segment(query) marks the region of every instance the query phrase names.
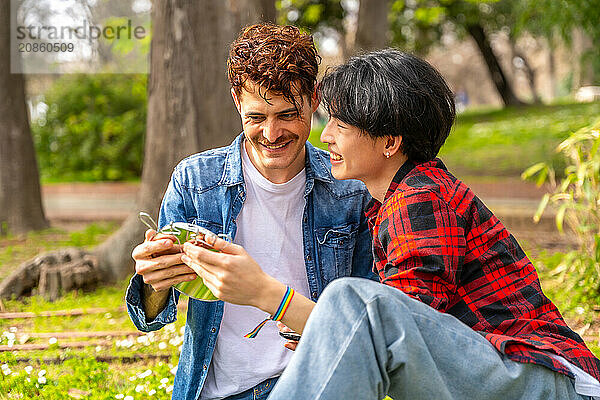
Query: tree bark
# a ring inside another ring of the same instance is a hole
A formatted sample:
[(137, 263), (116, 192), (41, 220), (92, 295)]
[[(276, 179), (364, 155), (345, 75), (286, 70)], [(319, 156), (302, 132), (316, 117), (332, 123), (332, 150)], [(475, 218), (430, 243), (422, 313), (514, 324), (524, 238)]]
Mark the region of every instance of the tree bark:
[(367, 52), (387, 47), (388, 41), (387, 37), (389, 28), (388, 17), (388, 0), (369, 0), (371, 1), (361, 0), (359, 6), (356, 35), (354, 49), (355, 52)]
[(119, 230), (95, 250), (102, 281), (109, 282), (124, 278), (134, 272), (131, 254), (133, 247), (142, 241), (145, 228), (138, 219), (138, 211), (145, 211), (156, 217), (165, 190), (174, 166), (184, 157), (203, 150), (228, 144), (241, 130), (240, 119), (230, 96), (230, 87), (226, 77), (226, 61), (230, 44), (244, 25), (258, 21), (248, 18), (258, 18), (256, 13), (250, 15), (245, 11), (258, 4), (256, 0), (166, 0), (155, 2), (152, 13), (153, 33), (149, 82), (148, 111), (144, 163), (136, 210), (126, 220)]
[[(41, 198), (38, 167), (26, 109), (24, 79), (22, 74), (11, 74), (11, 55), (19, 56), (18, 53), (11, 54), (10, 43), (10, 26), (11, 12), (17, 12), (10, 7), (10, 1), (1, 1), (0, 6), (0, 55), (0, 87), (2, 91), (0, 95), (0, 234), (8, 232), (18, 234), (48, 227), (48, 223), (44, 214)], [(15, 59), (16, 65), (19, 67), (20, 59)]]
[(483, 57), (493, 82), (505, 105), (521, 105), (523, 104), (516, 96), (510, 84), (506, 78), (506, 76), (492, 48), (485, 32), (482, 26), (478, 24), (468, 24), (466, 28), (468, 32), (475, 41)]

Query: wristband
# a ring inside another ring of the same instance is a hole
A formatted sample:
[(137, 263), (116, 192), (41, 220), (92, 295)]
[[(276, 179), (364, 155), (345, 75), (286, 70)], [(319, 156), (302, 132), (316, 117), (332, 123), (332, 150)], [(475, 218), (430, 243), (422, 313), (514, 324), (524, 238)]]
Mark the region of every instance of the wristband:
[(290, 304), (294, 294), (294, 290), (288, 286), (280, 304), (278, 308), (274, 314), (268, 318), (263, 321), (249, 333), (244, 336), (246, 338), (255, 338), (258, 333), (263, 326), (270, 320), (277, 321), (281, 320), (285, 314)]

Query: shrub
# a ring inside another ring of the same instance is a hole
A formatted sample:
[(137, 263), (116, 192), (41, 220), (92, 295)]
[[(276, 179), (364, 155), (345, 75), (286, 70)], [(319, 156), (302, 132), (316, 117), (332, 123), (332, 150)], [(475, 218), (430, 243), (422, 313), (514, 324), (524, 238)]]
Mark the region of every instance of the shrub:
[(560, 260), (553, 273), (561, 279), (571, 282), (571, 286), (584, 289), (582, 295), (588, 298), (600, 298), (600, 119), (593, 124), (574, 132), (556, 148), (567, 161), (563, 179), (557, 182), (553, 168), (545, 163), (537, 163), (521, 174), (524, 179), (536, 178), (539, 185), (549, 180), (552, 191), (543, 197), (534, 218), (538, 221), (549, 204), (556, 208), (556, 226), (563, 233), (565, 222), (570, 232), (577, 236), (579, 248), (561, 255)]
[(32, 122), (32, 131), (37, 151), (42, 180), (49, 181), (81, 180), (85, 181), (134, 179), (140, 177), (143, 154), (143, 142), (146, 119), (146, 75), (94, 74), (96, 75), (69, 75), (59, 78), (44, 95), (44, 101), (48, 106), (46, 115)]

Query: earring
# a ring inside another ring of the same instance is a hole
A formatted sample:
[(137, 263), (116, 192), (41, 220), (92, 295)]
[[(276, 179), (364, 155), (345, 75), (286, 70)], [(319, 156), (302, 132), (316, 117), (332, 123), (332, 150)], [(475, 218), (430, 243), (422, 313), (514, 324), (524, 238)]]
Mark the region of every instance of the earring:
[(389, 159), (390, 155), (390, 154), (391, 153), (387, 152), (383, 155), (385, 155), (385, 157)]

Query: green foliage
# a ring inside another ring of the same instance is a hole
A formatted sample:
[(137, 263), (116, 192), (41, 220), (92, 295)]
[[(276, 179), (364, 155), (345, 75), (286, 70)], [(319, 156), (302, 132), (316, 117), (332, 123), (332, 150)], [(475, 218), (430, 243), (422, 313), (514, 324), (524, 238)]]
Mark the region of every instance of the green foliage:
[(32, 131), (39, 161), (42, 181), (64, 181), (77, 180), (81, 181), (122, 180), (138, 178), (141, 174), (146, 116), (146, 75), (108, 75), (96, 74), (67, 76), (60, 77), (47, 92), (44, 101), (48, 106), (47, 115), (32, 123)]
[(564, 175), (560, 182), (556, 181), (554, 168), (546, 163), (540, 163), (532, 166), (521, 175), (525, 179), (537, 178), (538, 184), (549, 181), (553, 191), (544, 196), (535, 217), (538, 221), (549, 204), (556, 208), (556, 224), (560, 232), (564, 232), (565, 222), (571, 232), (578, 237), (580, 245), (579, 249), (564, 254), (553, 272), (563, 279), (576, 279), (576, 285), (584, 289), (585, 294), (600, 298), (600, 137), (600, 119), (593, 124), (580, 129), (572, 134), (557, 147), (557, 152), (561, 152), (567, 163)]
[(343, 19), (345, 15), (345, 11), (341, 4), (341, 0), (277, 0), (275, 3), (280, 16), (279, 23), (286, 24), (292, 24), (308, 30), (313, 33), (324, 28), (333, 28), (339, 32), (343, 32)]

